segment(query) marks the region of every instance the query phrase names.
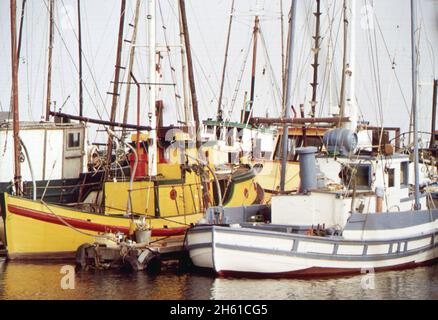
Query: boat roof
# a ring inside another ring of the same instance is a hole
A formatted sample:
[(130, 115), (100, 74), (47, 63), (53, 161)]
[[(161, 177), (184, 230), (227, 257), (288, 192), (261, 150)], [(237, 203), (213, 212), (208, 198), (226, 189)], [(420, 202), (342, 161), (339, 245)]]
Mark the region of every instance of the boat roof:
[[(395, 153), (390, 156), (384, 156), (380, 157), (371, 155), (355, 155), (351, 157), (343, 156), (338, 156), (335, 158), (340, 159), (352, 161), (356, 161), (361, 160), (361, 161), (366, 160), (368, 161), (373, 160), (380, 160), (378, 161), (389, 159), (409, 159), (409, 156), (406, 154), (399, 153)], [(328, 157), (325, 155), (317, 155), (317, 158), (323, 159)]]
[[(77, 123), (61, 123), (49, 122), (27, 121), (20, 121), (19, 124), (20, 130), (44, 130), (42, 129), (49, 130), (57, 129), (78, 128), (85, 128), (86, 126), (85, 124)], [(10, 120), (7, 120), (0, 122), (0, 130), (11, 130), (14, 123)]]
[(256, 127), (250, 124), (241, 123), (241, 122), (220, 121), (210, 119), (202, 121), (204, 125), (207, 125), (213, 126), (230, 127), (244, 129), (249, 129), (258, 131), (263, 132), (273, 133), (277, 132), (275, 128), (266, 127)]

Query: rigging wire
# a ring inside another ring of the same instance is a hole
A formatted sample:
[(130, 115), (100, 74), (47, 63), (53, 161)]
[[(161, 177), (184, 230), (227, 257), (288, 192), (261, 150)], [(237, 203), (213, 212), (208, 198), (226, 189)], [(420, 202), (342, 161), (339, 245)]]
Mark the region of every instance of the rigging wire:
[(175, 85), (173, 86), (175, 102), (177, 111), (177, 116), (178, 120), (182, 120), (184, 118), (181, 114), (182, 109), (181, 100), (181, 94), (178, 92), (179, 90), (176, 78), (176, 70), (172, 61), (170, 52), (171, 50), (169, 44), (168, 37), (166, 31), (166, 27), (164, 23), (165, 20), (163, 15), (161, 3), (159, 1), (158, 4), (160, 14), (162, 21), (162, 27), (166, 46), (167, 50), (166, 51), (168, 56), (170, 72), (171, 74), (172, 81)]

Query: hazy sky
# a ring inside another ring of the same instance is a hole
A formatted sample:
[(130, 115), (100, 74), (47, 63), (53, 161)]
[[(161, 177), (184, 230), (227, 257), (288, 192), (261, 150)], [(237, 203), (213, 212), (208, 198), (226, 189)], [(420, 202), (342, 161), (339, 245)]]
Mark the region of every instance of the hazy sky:
[[(355, 0), (357, 5), (357, 17), (356, 44), (357, 48), (356, 85), (357, 102), (365, 119), (375, 125), (380, 124), (381, 115), (385, 125), (407, 128), (411, 104), (410, 11), (409, 0)], [(238, 120), (245, 93), (251, 87), (249, 78), (252, 59), (250, 41), (255, 13), (260, 15), (262, 35), (259, 39), (254, 114), (258, 116), (277, 116), (279, 111), (279, 99), (281, 83), (281, 37), (280, 0), (267, 1), (240, 0), (236, 1), (224, 95), (226, 114), (230, 114), (232, 120)], [(84, 64), (84, 112), (86, 116), (108, 119), (112, 97), (106, 93), (112, 90), (120, 6), (120, 0), (81, 0)], [(199, 101), (201, 119), (215, 116), (218, 98), (231, 0), (187, 0), (186, 5), (195, 66), (195, 78)], [(22, 119), (39, 120), (44, 113), (47, 71), (48, 0), (27, 0), (19, 74), (20, 114)], [(53, 58), (53, 79), (52, 100), (67, 113), (78, 113), (78, 65), (76, 0), (55, 0), (55, 38)], [(330, 105), (337, 105), (340, 85), (342, 46), (341, 0), (321, 0), (322, 19), (318, 98), (317, 114), (328, 115)], [(175, 99), (175, 93), (182, 97), (181, 64), (179, 42), (177, 0), (161, 0), (157, 6), (157, 42), (171, 47), (170, 52), (162, 51), (162, 83), (176, 83), (176, 86), (162, 86), (159, 95), (165, 101), (165, 123), (173, 123), (184, 118), (182, 99)], [(437, 77), (438, 2), (431, 0), (417, 0), (420, 69), (419, 80), (419, 95), (421, 126), (426, 131), (430, 129), (432, 94), (432, 80)], [(297, 37), (294, 46), (294, 86), (293, 103), (296, 107), (303, 102), (308, 113), (311, 94), (312, 35), (315, 28), (314, 12), (316, 0), (298, 0), (297, 25)], [(0, 0), (0, 111), (8, 111), (11, 85), (9, 0)], [(147, 29), (146, 24), (147, 6), (144, 0), (142, 3), (134, 73), (140, 81), (147, 81), (148, 68), (147, 61)], [(135, 0), (128, 0), (124, 39), (131, 38)], [(142, 88), (142, 124), (148, 124), (147, 87)], [(283, 0), (284, 30), (286, 34), (290, 1)], [(121, 86), (118, 116), (121, 121), (125, 97), (125, 86)], [(125, 42), (123, 49), (123, 67), (128, 65), (129, 43)], [(131, 112), (135, 104), (135, 88), (131, 94)], [(334, 59), (331, 65), (329, 51), (334, 51)], [(133, 111), (128, 121), (136, 122)]]

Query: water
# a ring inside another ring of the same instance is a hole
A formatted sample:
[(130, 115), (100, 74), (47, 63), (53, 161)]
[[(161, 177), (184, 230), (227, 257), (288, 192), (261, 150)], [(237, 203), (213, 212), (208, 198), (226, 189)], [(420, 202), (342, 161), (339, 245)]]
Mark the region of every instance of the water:
[[(65, 263), (21, 263), (0, 261), (0, 299), (143, 299), (150, 300), (157, 299), (161, 300), (222, 299), (249, 299), (253, 300), (268, 299), (280, 300), (306, 299), (438, 299), (438, 265), (402, 271), (385, 272), (376, 274), (374, 280), (374, 289), (369, 288), (372, 283), (360, 275), (333, 279), (298, 280), (292, 279), (261, 280), (245, 279), (229, 279), (189, 273), (185, 274), (178, 274), (173, 270), (166, 270), (158, 276), (151, 276), (143, 272), (131, 273), (113, 270), (109, 271), (81, 271), (76, 274), (74, 285), (76, 289), (61, 289), (61, 279), (64, 275), (59, 272)], [(368, 283), (368, 289), (364, 288), (364, 283)]]

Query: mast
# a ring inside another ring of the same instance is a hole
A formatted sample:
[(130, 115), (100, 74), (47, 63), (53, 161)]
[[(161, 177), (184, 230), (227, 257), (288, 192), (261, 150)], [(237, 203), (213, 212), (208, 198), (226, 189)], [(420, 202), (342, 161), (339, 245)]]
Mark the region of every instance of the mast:
[(343, 18), (344, 23), (343, 34), (343, 52), (342, 71), (342, 75), (340, 93), (340, 100), (339, 113), (340, 117), (344, 117), (345, 113), (345, 89), (346, 75), (347, 53), (347, 43), (348, 29), (347, 6), (347, 1), (349, 0), (343, 0)]
[(217, 118), (218, 121), (222, 121), (223, 117), (222, 102), (223, 90), (224, 86), (226, 69), (228, 57), (229, 45), (231, 32), (232, 22), (234, 10), (234, 3), (235, 1), (233, 0), (231, 6), (229, 22), (228, 29), (227, 38), (226, 42), (225, 55), (221, 81), (220, 92), (218, 101)]
[(190, 97), (189, 99), (190, 94), (188, 93), (188, 89), (187, 68), (186, 55), (185, 46), (184, 29), (181, 15), (181, 11), (179, 9), (179, 25), (180, 33), (181, 55), (181, 61), (182, 77), (183, 89), (184, 115), (186, 126), (190, 127), (191, 122)]
[(414, 131), (414, 157), (415, 179), (415, 201), (414, 210), (421, 210), (419, 183), (419, 159), (418, 136), (418, 119), (417, 96), (417, 78), (418, 74), (417, 65), (417, 56), (416, 37), (417, 25), (416, 8), (414, 0), (410, 0), (411, 14), (411, 49), (412, 61), (411, 59), (412, 67), (412, 107)]
[(344, 28), (344, 38), (345, 36), (344, 50), (343, 81), (341, 99), (341, 117), (346, 116), (350, 118), (349, 122), (344, 123), (343, 127), (356, 132), (357, 124), (357, 119), (358, 117), (355, 96), (355, 61), (356, 41), (355, 37), (356, 29), (356, 0), (344, 0), (344, 19), (345, 23)]
[(149, 65), (149, 81), (151, 84), (149, 88), (149, 112), (151, 129), (149, 135), (151, 141), (148, 150), (148, 172), (149, 176), (157, 176), (157, 114), (155, 105), (156, 97), (156, 72), (157, 74), (156, 65), (156, 16), (156, 0), (148, 0), (148, 33)]
[(250, 100), (247, 107), (244, 112), (244, 123), (247, 123), (250, 117), (251, 110), (253, 106), (254, 101), (255, 81), (256, 66), (257, 50), (257, 42), (259, 30), (259, 18), (258, 14), (255, 18), (253, 33), (253, 47), (252, 68), (251, 80), (250, 95)]
[[(26, 0), (23, 0), (21, 10), (20, 22), (19, 31), (18, 44), (17, 55), (18, 59), (19, 59), (21, 51), (22, 37), (23, 28), (24, 18), (25, 8), (26, 4)], [(17, 67), (19, 70), (19, 63)]]
[(316, 101), (318, 81), (318, 74), (319, 60), (318, 62), (320, 47), (320, 18), (321, 14), (320, 5), (320, 0), (316, 0), (317, 6), (316, 12), (314, 13), (316, 20), (315, 33), (314, 37), (315, 45), (313, 49), (314, 55), (314, 60), (312, 65), (313, 69), (313, 80), (311, 84), (312, 88), (311, 112), (311, 116), (315, 118), (315, 112), (317, 101)]
[(79, 116), (83, 116), (83, 88), (82, 69), (83, 71), (82, 64), (82, 46), (81, 15), (81, 10), (80, 1), (82, 0), (77, 0), (78, 21), (78, 41), (79, 61)]
[(181, 20), (183, 28), (183, 34), (185, 43), (186, 55), (188, 67), (189, 86), (190, 86), (192, 104), (193, 112), (193, 116), (195, 124), (197, 146), (200, 147), (200, 139), (198, 139), (199, 129), (200, 125), (199, 118), (198, 104), (195, 85), (193, 66), (191, 50), (189, 34), (188, 29), (187, 19), (185, 5), (185, 0), (179, 0), (179, 7), (181, 15)]
[(435, 144), (435, 135), (434, 133), (436, 129), (436, 117), (437, 105), (438, 83), (438, 79), (435, 79), (433, 82), (433, 92), (432, 111), (431, 131), (431, 139), (429, 148), (433, 148)]
[(21, 194), (21, 179), (20, 152), (19, 125), (19, 116), (18, 93), (18, 64), (17, 45), (16, 22), (16, 0), (11, 0), (10, 3), (11, 43), (11, 55), (12, 77), (12, 90), (13, 124), (14, 152), (14, 183), (17, 196)]
[(52, 68), (52, 62), (53, 40), (53, 33), (54, 11), (54, 0), (50, 0), (49, 3), (49, 36), (48, 59), (48, 68), (47, 83), (46, 102), (46, 106), (45, 121), (49, 121), (50, 117), (51, 95), (51, 90)]
[(284, 1), (280, 0), (280, 22), (281, 26), (280, 30), (281, 38), (281, 65), (282, 85), (282, 107), (284, 107), (285, 100), (284, 97), (286, 81), (285, 68), (285, 62), (284, 41), (284, 23), (283, 6), (283, 2)]
[[(137, 36), (138, 25), (140, 10), (140, 0), (137, 0), (136, 3), (134, 21), (132, 38), (130, 42), (131, 45), (129, 61), (128, 72), (127, 82), (128, 84), (126, 88), (125, 101), (123, 119), (123, 123), (126, 124), (128, 119), (129, 103), (131, 87), (130, 84), (133, 77), (132, 72), (135, 54), (135, 48)], [(124, 139), (126, 132), (125, 128), (122, 131), (122, 139)]]
[[(112, 104), (110, 117), (110, 121), (113, 122), (115, 121), (117, 105), (118, 97), (120, 72), (121, 62), (122, 45), (124, 24), (126, 0), (121, 0), (121, 9), (119, 26), (118, 39), (117, 53), (116, 58), (115, 73), (113, 90), (112, 95), (113, 96), (112, 100)], [(111, 134), (108, 138), (107, 155), (107, 172), (106, 177), (108, 173), (111, 163), (112, 154), (113, 138)], [(111, 131), (113, 131), (115, 127), (110, 126)]]
[[(295, 38), (295, 26), (296, 14), (297, 0), (292, 0), (290, 12), (289, 17), (289, 40), (287, 44), (287, 50), (288, 54), (287, 58), (286, 75), (286, 101), (284, 111), (284, 118), (287, 119), (290, 117), (290, 109), (292, 101), (292, 82), (293, 60), (293, 45)], [(283, 127), (282, 142), (282, 159), (281, 168), (280, 191), (285, 193), (286, 166), (287, 162), (288, 150), (288, 126), (286, 123)]]

